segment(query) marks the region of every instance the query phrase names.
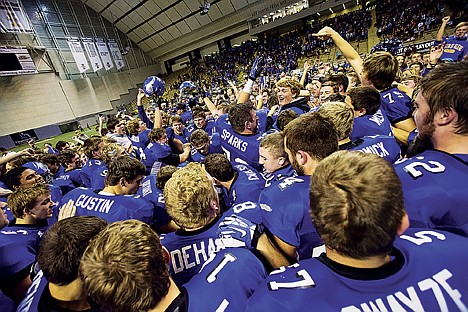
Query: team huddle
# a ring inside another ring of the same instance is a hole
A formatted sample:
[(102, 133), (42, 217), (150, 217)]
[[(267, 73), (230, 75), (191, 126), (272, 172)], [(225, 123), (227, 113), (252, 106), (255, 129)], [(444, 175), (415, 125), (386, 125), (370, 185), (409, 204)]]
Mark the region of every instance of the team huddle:
[[(331, 39), (349, 63), (358, 82), (352, 86), (344, 73), (313, 78), (309, 84), (288, 75), (276, 81), (275, 90), (256, 90), (266, 61), (261, 54), (254, 60), (242, 89), (234, 89), (236, 104), (218, 103), (206, 90), (200, 93), (198, 106), (184, 97), (176, 107), (168, 107), (161, 98), (166, 87), (159, 77), (149, 77), (137, 95), (138, 117), (113, 116), (97, 130), (104, 135), (86, 138), (79, 149), (64, 142), (32, 160), (29, 150), (3, 157), (0, 162), (11, 167), (2, 178), (0, 205), (1, 311), (193, 311), (468, 311), (468, 269), (464, 261), (468, 260), (468, 120), (468, 61), (444, 62), (444, 44), (434, 46), (429, 54), (433, 61), (414, 88), (399, 83), (402, 64), (389, 52), (375, 52), (363, 59), (336, 31), (326, 26), (315, 35), (320, 39)], [(144, 109), (144, 96), (151, 98), (151, 106)], [(465, 44), (468, 25), (462, 22), (463, 36)]]

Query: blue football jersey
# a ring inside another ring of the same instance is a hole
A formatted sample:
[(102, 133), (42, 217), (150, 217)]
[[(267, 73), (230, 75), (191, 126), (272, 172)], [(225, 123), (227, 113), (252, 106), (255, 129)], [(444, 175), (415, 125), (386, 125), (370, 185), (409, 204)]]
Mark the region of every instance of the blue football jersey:
[(243, 164), (233, 164), (233, 167), (237, 174), (237, 176), (231, 185), (229, 190), (223, 187), (223, 198), (226, 205), (229, 208), (236, 204), (244, 202), (257, 202), (261, 191), (264, 187), (265, 181), (263, 177), (260, 173), (250, 166)]
[(81, 178), (83, 182), (84, 187), (90, 188), (91, 184), (91, 176), (93, 171), (97, 169), (104, 164), (102, 160), (93, 159), (89, 159), (82, 168), (81, 171)]
[(255, 292), (248, 302), (247, 311), (307, 311), (312, 309), (316, 311), (431, 311), (467, 311), (468, 299), (468, 286), (466, 279), (468, 268), (462, 259), (468, 259), (468, 239), (445, 232), (428, 231), (411, 229), (395, 241), (391, 262), (378, 269), (354, 269), (346, 267), (354, 276), (345, 276), (341, 273), (346, 269), (334, 270), (325, 262), (314, 258), (302, 261), (286, 268), (283, 267), (271, 273)]
[(395, 164), (395, 169), (401, 180), (404, 194), (405, 204), (410, 220), (410, 226), (415, 227), (433, 228), (445, 230), (468, 236), (468, 214), (466, 209), (468, 201), (468, 155), (454, 155), (434, 150), (429, 150), (409, 159), (403, 159)]
[(121, 195), (101, 194), (85, 188), (78, 188), (65, 195), (61, 201), (61, 205), (66, 204), (69, 200), (73, 200), (76, 207), (76, 215), (90, 215), (99, 217), (105, 220), (109, 223), (131, 219), (135, 219), (150, 224), (153, 218), (153, 213), (154, 209), (153, 204), (138, 195)]
[(372, 115), (366, 115), (354, 118), (353, 128), (349, 138), (354, 141), (359, 138), (366, 136), (380, 135), (393, 136), (390, 122), (387, 117), (385, 113), (382, 112), (382, 109), (378, 109), (376, 113)]
[(81, 169), (72, 169), (74, 170), (65, 171), (58, 177), (55, 179), (53, 184), (60, 187), (61, 191), (62, 191), (62, 195), (64, 195), (75, 188), (83, 186), (83, 183), (81, 177)]
[(259, 205), (262, 216), (262, 222), (271, 233), (286, 243), (297, 248), (297, 254), (299, 259), (304, 259), (312, 257), (313, 249), (322, 245), (322, 243), (311, 220), (309, 212), (310, 206), (309, 194), (310, 176), (299, 176), (295, 177), (286, 178), (275, 183), (261, 192), (259, 200)]
[(91, 176), (91, 184), (90, 188), (93, 190), (100, 190), (104, 189), (105, 185), (105, 179), (107, 175), (108, 170), (107, 165), (103, 164), (103, 165), (94, 171), (93, 172)]
[(148, 144), (147, 148), (140, 154), (142, 163), (145, 165), (147, 174), (156, 174), (159, 170), (159, 168), (163, 165), (160, 159), (169, 156), (172, 152), (172, 151), (169, 145), (164, 143), (153, 142)]
[(183, 143), (189, 143), (190, 141), (190, 133), (187, 128), (184, 127), (182, 131), (182, 134), (176, 134), (173, 129), (172, 127), (167, 127), (166, 130), (166, 132), (168, 139), (174, 139), (174, 138), (178, 139)]
[(24, 298), (20, 303), (17, 308), (16, 312), (39, 312), (39, 302), (46, 286), (48, 285), (48, 282), (43, 275), (42, 269), (36, 275)]
[(347, 150), (351, 150), (360, 151), (366, 153), (375, 154), (387, 160), (388, 162), (393, 163), (399, 159), (401, 154), (400, 147), (393, 136), (377, 135), (369, 136), (363, 137), (352, 142), (354, 143), (357, 142), (357, 144)]
[(40, 225), (30, 225), (16, 224), (12, 223), (0, 230), (0, 286), (3, 286), (11, 278), (18, 273), (34, 263), (39, 247), (40, 241), (47, 228), (46, 222)]
[[(52, 176), (54, 180), (58, 178), (59, 176), (65, 172), (65, 168), (61, 165), (60, 164), (59, 168), (56, 173), (55, 172)], [(81, 173), (80, 174), (81, 176)]]
[[(208, 150), (208, 155), (213, 154), (224, 154), (224, 152), (222, 148), (221, 147), (221, 141), (220, 137), (218, 133), (214, 133), (211, 138), (210, 141), (210, 146)], [(189, 160), (191, 162), (197, 162), (201, 163), (205, 160), (206, 156), (200, 153), (197, 149), (193, 148), (192, 148)]]
[(152, 120), (149, 119), (145, 111), (143, 106), (137, 106), (138, 114), (139, 118), (146, 124), (148, 129), (152, 129), (154, 128), (154, 124)]
[(159, 189), (156, 185), (156, 176), (151, 175), (145, 177), (142, 182), (142, 186), (138, 189), (138, 194), (145, 199), (153, 204), (154, 208), (154, 212), (153, 219), (151, 223), (152, 226), (159, 227), (168, 223), (173, 219), (167, 214), (165, 207), (164, 195), (163, 191)]
[[(215, 121), (213, 120), (206, 120), (206, 124), (204, 128), (202, 128), (210, 137), (211, 138), (214, 134), (218, 133), (216, 127)], [(192, 123), (186, 128), (190, 134), (190, 135), (196, 130), (201, 128), (197, 128), (194, 123)]]
[(267, 276), (265, 269), (259, 259), (248, 250), (241, 248), (228, 248), (215, 253), (211, 254), (201, 270), (198, 274), (194, 275), (190, 281), (184, 285), (188, 292), (188, 311), (245, 311), (248, 298), (252, 295), (254, 291)]
[(203, 265), (208, 259), (211, 254), (225, 248), (217, 234), (219, 224), (222, 220), (222, 215), (214, 220), (210, 224), (199, 230), (189, 232), (182, 230), (161, 235), (161, 243), (170, 252), (170, 272), (174, 281), (179, 286), (186, 283), (197, 273), (198, 273)]
[(391, 123), (394, 124), (412, 117), (412, 107), (411, 98), (403, 92), (402, 92), (397, 88), (391, 88), (391, 89), (384, 91), (380, 93), (381, 101), (381, 107)]
[(267, 187), (271, 186), (274, 182), (290, 177), (296, 177), (297, 175), (296, 171), (294, 170), (290, 164), (288, 165), (283, 167), (273, 172), (265, 172), (267, 171), (262, 172), (262, 174), (265, 180), (265, 187)]
[(245, 162), (256, 169), (260, 169), (259, 160), (259, 145), (265, 134), (260, 133), (249, 135), (244, 135), (234, 132), (227, 118), (228, 114), (224, 114), (216, 120), (216, 125), (221, 137), (221, 145), (226, 155), (231, 162), (238, 162), (238, 159)]

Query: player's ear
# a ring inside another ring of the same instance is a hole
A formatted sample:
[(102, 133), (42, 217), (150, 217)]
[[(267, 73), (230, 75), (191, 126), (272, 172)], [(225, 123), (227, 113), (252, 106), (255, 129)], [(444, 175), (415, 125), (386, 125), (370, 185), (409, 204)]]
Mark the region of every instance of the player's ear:
[(306, 152), (299, 150), (296, 154), (296, 159), (299, 164), (304, 165), (308, 160), (308, 154)]
[(122, 187), (125, 187), (127, 182), (125, 179), (126, 178), (121, 177), (123, 178), (120, 178), (119, 183)]
[(443, 126), (443, 125), (447, 125), (458, 119), (458, 115), (457, 113), (454, 109), (450, 108), (442, 108), (437, 114), (436, 112), (435, 122), (436, 120), (437, 124)]
[(279, 157), (278, 160), (278, 164), (281, 166), (283, 166), (285, 162), (285, 158), (283, 157)]
[(359, 111), (359, 116), (364, 116), (366, 113), (366, 109), (365, 108), (361, 108)]
[(403, 217), (400, 225), (397, 231), (397, 235), (401, 235), (408, 229), (410, 224), (408, 215), (406, 212)]
[(218, 203), (215, 199), (211, 199), (210, 201), (210, 205), (211, 209), (215, 211), (219, 210)]
[(166, 264), (169, 264), (170, 262), (170, 254), (167, 249), (163, 246), (162, 245), (163, 255), (164, 259)]

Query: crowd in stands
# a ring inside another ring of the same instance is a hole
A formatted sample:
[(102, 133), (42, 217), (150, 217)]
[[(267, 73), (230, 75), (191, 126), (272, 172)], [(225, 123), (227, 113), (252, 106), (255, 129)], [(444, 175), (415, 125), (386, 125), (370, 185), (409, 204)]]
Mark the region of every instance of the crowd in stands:
[[(120, 112), (99, 123), (96, 136), (86, 137), (78, 131), (74, 142), (59, 141), (55, 146), (31, 147), (17, 153), (5, 153), (1, 156), (0, 214), (0, 308), (5, 311), (261, 311), (370, 311), (374, 310), (467, 311), (468, 302), (467, 269), (468, 249), (468, 94), (465, 87), (468, 74), (468, 21), (456, 24), (453, 34), (445, 32), (451, 16), (438, 17), (440, 29), (429, 50), (397, 55), (390, 48), (360, 56), (348, 41), (366, 37), (365, 30), (352, 31), (359, 13), (353, 13), (333, 25), (325, 23), (304, 33), (298, 30), (281, 36), (265, 36), (205, 60), (206, 66), (196, 64), (169, 87), (178, 89), (174, 96), (164, 97), (165, 84), (158, 76), (147, 80), (137, 95), (137, 113)], [(309, 35), (317, 41), (335, 45), (346, 61), (322, 63), (309, 59), (299, 66), (299, 56), (312, 56), (302, 48)], [(365, 29), (369, 28), (369, 12), (363, 12)]]

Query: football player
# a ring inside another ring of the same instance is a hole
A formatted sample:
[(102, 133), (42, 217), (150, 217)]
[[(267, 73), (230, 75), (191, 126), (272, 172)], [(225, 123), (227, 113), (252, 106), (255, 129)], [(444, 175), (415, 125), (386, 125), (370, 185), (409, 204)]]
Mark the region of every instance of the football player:
[(162, 246), (157, 234), (146, 224), (133, 220), (122, 221), (110, 225), (98, 235), (89, 245), (81, 261), (80, 270), (84, 280), (84, 284), (92, 300), (98, 304), (103, 310), (119, 312), (156, 311), (245, 311), (247, 300), (266, 275), (265, 270), (259, 260), (248, 250), (232, 248), (224, 250), (212, 255), (205, 264), (201, 272), (197, 274), (186, 284), (182, 287), (178, 286), (169, 274), (168, 265), (170, 261), (170, 256), (166, 249)]
[(372, 153), (384, 158), (392, 164), (400, 158), (400, 147), (394, 137), (381, 135), (365, 136), (352, 141), (349, 136), (353, 127), (354, 118), (352, 109), (347, 104), (340, 102), (330, 102), (321, 106), (318, 112), (323, 117), (328, 118), (333, 122), (338, 132), (339, 148), (341, 150), (354, 150), (366, 153)]
[(418, 127), (418, 138), (423, 142), (427, 142), (433, 146), (433, 150), (428, 150), (408, 159), (404, 159), (394, 166), (402, 182), (406, 206), (412, 227), (422, 227), (449, 230), (468, 237), (468, 215), (465, 208), (468, 201), (468, 194), (466, 184), (468, 180), (468, 95), (465, 88), (459, 88), (465, 83), (468, 72), (468, 62), (463, 62), (444, 64), (434, 69), (420, 81), (421, 90), (417, 95), (415, 102), (414, 118)]
[(415, 311), (441, 310), (450, 311), (466, 311), (468, 291), (466, 280), (468, 269), (463, 260), (468, 257), (468, 239), (450, 233), (433, 230), (408, 229), (409, 223), (405, 208), (400, 180), (390, 164), (376, 155), (356, 152), (340, 151), (328, 157), (319, 163), (313, 175), (313, 182), (310, 188), (310, 213), (315, 226), (325, 245), (325, 252), (318, 258), (303, 260), (286, 268), (282, 268), (271, 273), (249, 300), (247, 311), (308, 311), (311, 306), (318, 311), (402, 311), (406, 310)]
[(22, 312), (55, 311), (65, 310), (70, 311), (99, 311), (95, 304), (92, 306), (88, 300), (88, 296), (83, 287), (81, 279), (78, 274), (78, 270), (81, 258), (91, 239), (106, 227), (107, 223), (103, 220), (94, 216), (78, 216), (65, 219), (60, 221), (49, 228), (42, 239), (37, 258), (37, 262), (41, 270), (37, 273), (25, 297), (19, 305), (17, 311)]
[(77, 208), (76, 215), (92, 215), (100, 217), (110, 223), (118, 220), (137, 219), (149, 223), (153, 221), (154, 205), (136, 194), (145, 174), (145, 167), (141, 162), (133, 158), (127, 156), (123, 156), (116, 159), (110, 163), (105, 181), (105, 186), (102, 191), (96, 192), (90, 189), (82, 188), (78, 188), (68, 193), (62, 200), (61, 205), (72, 199)]

